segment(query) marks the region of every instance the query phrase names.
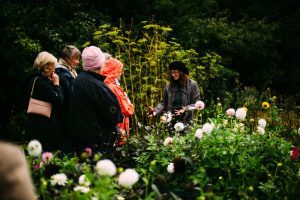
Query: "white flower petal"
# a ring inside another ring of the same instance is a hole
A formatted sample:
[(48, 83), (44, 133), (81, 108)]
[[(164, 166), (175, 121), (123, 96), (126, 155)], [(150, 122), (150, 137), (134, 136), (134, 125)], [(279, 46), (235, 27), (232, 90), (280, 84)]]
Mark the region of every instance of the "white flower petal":
[(74, 191), (79, 191), (83, 193), (87, 193), (91, 190), (90, 189), (89, 187), (81, 186), (76, 186), (74, 189)]

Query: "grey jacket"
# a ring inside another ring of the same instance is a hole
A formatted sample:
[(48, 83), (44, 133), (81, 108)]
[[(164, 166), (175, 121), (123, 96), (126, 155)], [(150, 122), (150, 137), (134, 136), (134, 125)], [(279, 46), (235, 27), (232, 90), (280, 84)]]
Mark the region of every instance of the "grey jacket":
[[(182, 106), (185, 107), (188, 112), (189, 108), (194, 107), (196, 102), (200, 100), (200, 94), (199, 89), (197, 84), (194, 80), (188, 79), (186, 87), (182, 89)], [(171, 111), (173, 110), (174, 92), (174, 88), (173, 90), (170, 86), (170, 83), (167, 83), (166, 87), (165, 87), (162, 101), (154, 108), (154, 111), (158, 114), (159, 114), (164, 111)]]

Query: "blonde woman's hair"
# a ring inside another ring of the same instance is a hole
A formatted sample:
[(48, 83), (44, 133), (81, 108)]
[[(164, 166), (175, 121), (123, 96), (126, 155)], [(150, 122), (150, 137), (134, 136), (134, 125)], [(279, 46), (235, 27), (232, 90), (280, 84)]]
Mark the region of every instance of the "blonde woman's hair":
[(39, 53), (34, 61), (33, 68), (39, 71), (44, 71), (46, 67), (47, 68), (50, 64), (52, 64), (56, 65), (57, 61), (57, 58), (52, 55), (51, 53), (44, 51)]

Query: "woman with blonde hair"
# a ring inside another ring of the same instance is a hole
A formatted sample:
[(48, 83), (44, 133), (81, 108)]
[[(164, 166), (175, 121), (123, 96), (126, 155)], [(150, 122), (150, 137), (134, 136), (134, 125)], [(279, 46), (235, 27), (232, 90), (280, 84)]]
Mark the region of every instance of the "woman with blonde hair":
[(61, 134), (61, 121), (60, 117), (57, 112), (58, 107), (62, 104), (63, 100), (63, 95), (58, 76), (55, 72), (55, 66), (57, 63), (57, 59), (51, 54), (45, 51), (39, 53), (34, 61), (33, 67), (35, 71), (28, 79), (28, 101), (30, 97), (42, 101), (47, 102), (52, 104), (51, 114), (50, 118), (37, 114), (32, 113), (28, 113), (28, 118), (26, 130), (26, 135), (29, 140), (36, 139), (40, 141), (43, 145), (44, 149), (49, 151), (53, 150), (57, 150), (57, 139)]

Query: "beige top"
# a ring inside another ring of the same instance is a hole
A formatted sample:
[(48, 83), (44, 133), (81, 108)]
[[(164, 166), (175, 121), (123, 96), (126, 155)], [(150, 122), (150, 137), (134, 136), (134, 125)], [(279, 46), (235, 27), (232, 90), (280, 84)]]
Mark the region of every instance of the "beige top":
[(25, 157), (23, 153), (20, 148), (12, 144), (6, 143), (0, 141), (0, 200), (37, 200), (32, 182), (30, 174)]
[(70, 72), (73, 77), (73, 78), (77, 77), (78, 74), (77, 74), (76, 70), (71, 67), (64, 59), (60, 58), (57, 64), (58, 64), (57, 68), (60, 67), (67, 69), (69, 72), (70, 70)]

